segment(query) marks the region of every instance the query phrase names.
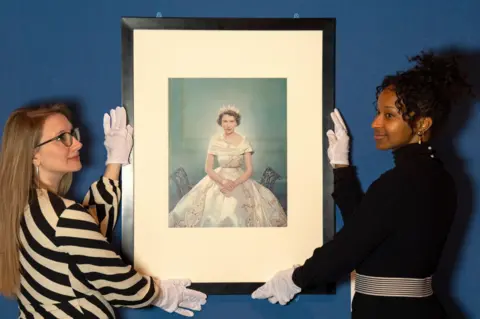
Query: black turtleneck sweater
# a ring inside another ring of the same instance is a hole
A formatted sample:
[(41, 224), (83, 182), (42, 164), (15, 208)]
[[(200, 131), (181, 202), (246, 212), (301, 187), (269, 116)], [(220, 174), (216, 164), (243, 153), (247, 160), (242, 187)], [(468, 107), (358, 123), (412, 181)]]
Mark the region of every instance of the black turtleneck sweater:
[(422, 278), (430, 276), (434, 274), (456, 210), (456, 191), (453, 179), (444, 168), (442, 162), (436, 158), (430, 144), (410, 144), (398, 149), (393, 152), (395, 166), (380, 176), (364, 193), (361, 188), (354, 167), (339, 168), (334, 170), (334, 191), (332, 195), (341, 211), (344, 221), (344, 227), (335, 235), (334, 239), (314, 251), (312, 256), (300, 267), (295, 270), (293, 277), (294, 283), (303, 289), (335, 281), (354, 270), (360, 274), (372, 276)]

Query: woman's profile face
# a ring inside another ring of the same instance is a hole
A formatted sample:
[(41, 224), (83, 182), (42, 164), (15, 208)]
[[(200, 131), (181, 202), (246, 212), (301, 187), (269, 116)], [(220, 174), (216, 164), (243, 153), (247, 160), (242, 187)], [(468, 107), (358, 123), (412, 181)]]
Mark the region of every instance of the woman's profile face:
[[(45, 175), (50, 175), (63, 174), (77, 171), (81, 169), (82, 165), (80, 160), (79, 151), (81, 149), (82, 145), (76, 138), (68, 136), (63, 137), (71, 141), (71, 145), (67, 146), (60, 140), (54, 140), (38, 147), (35, 157), (34, 165), (40, 165), (41, 172)], [(45, 121), (40, 142), (47, 141), (59, 136), (63, 133), (72, 131), (72, 125), (64, 115), (60, 114), (56, 114), (48, 117)]]
[(233, 116), (226, 114), (225, 113), (222, 117), (221, 121), (221, 125), (224, 130), (226, 134), (230, 134), (234, 132), (235, 128), (237, 125), (236, 118)]
[(397, 97), (394, 91), (390, 89), (385, 89), (379, 96), (377, 103), (377, 115), (372, 123), (372, 127), (374, 131), (374, 137), (377, 149), (384, 150), (394, 149), (414, 142), (415, 138), (415, 134), (410, 126), (404, 119), (402, 115), (398, 110), (395, 104)]

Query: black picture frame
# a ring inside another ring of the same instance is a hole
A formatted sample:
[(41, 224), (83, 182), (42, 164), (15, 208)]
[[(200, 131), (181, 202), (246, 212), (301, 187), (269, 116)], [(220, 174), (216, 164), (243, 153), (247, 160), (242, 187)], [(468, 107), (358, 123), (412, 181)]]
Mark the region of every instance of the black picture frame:
[[(323, 34), (323, 57), (318, 57), (323, 59), (323, 128), (331, 127), (330, 116), (335, 104), (335, 34), (336, 20), (332, 18), (184, 18), (122, 17), (121, 23), (122, 85), (122, 104), (127, 110), (130, 123), (134, 126), (135, 116), (134, 93), (134, 83), (133, 76), (135, 71), (133, 64), (134, 30), (160, 30), (164, 29), (181, 30), (321, 30)], [(123, 167), (121, 176), (122, 184), (122, 252), (124, 257), (132, 262), (134, 258), (134, 194), (133, 189), (134, 165)], [(323, 153), (323, 242), (325, 243), (333, 239), (335, 232), (335, 205), (331, 195), (333, 191), (333, 171), (328, 162), (327, 149), (328, 141), (324, 131), (317, 133), (322, 136), (324, 148)], [(263, 283), (259, 282), (243, 283), (227, 282), (205, 283), (197, 283), (193, 282), (191, 288), (200, 290), (208, 294), (250, 294)], [(324, 286), (302, 291), (302, 294), (336, 294), (336, 283), (329, 283)], [(272, 274), (278, 269), (272, 269)]]

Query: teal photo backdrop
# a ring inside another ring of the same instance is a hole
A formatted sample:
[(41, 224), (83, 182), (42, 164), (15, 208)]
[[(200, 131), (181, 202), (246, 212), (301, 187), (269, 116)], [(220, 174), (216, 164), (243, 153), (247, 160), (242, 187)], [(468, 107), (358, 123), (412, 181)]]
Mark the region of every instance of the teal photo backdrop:
[[(273, 192), (283, 205), (286, 205), (287, 187), (287, 89), (288, 78), (175, 78), (169, 80), (169, 172), (173, 173), (176, 169), (183, 168), (187, 174), (190, 184), (195, 185), (205, 176), (205, 162), (209, 140), (215, 134), (221, 134), (223, 130), (217, 123), (219, 109), (224, 105), (235, 105), (240, 111), (241, 116), (240, 125), (236, 127), (236, 132), (247, 137), (250, 141), (255, 152), (252, 158), (254, 172), (252, 178), (259, 182), (265, 169), (270, 166), (282, 177), (274, 183)], [(169, 208), (173, 207), (179, 199), (177, 193), (177, 186), (170, 180), (170, 199)]]
[[(75, 199), (81, 199), (91, 183), (103, 173), (106, 153), (103, 144), (103, 114), (121, 102), (121, 49), (120, 20), (122, 16), (209, 17), (332, 17), (337, 19), (336, 57), (336, 104), (342, 112), (352, 135), (352, 162), (359, 167), (359, 176), (364, 189), (383, 172), (393, 165), (390, 152), (380, 152), (375, 149), (370, 126), (373, 115), (374, 89), (384, 75), (409, 66), (405, 57), (416, 54), (423, 49), (443, 50), (455, 46), (472, 59), (468, 66), (477, 82), (480, 75), (478, 60), (480, 49), (480, 0), (401, 1), (307, 0), (302, 1), (284, 0), (174, 0), (107, 0), (97, 1), (21, 0), (1, 0), (0, 5), (0, 36), (2, 43), (0, 53), (0, 123), (2, 127), (13, 109), (34, 99), (57, 97), (77, 99), (81, 105), (78, 119), (84, 124), (82, 129), (84, 169), (75, 178), (75, 185), (70, 196)], [(459, 192), (459, 217), (455, 223), (436, 281), (440, 294), (453, 318), (460, 318), (450, 302), (451, 298), (467, 318), (480, 318), (480, 253), (480, 148), (477, 143), (480, 132), (479, 103), (464, 117), (460, 117), (462, 107), (455, 107), (451, 118), (462, 120), (461, 130), (455, 135), (453, 148), (441, 154), (457, 181)], [(350, 319), (350, 284), (347, 275), (340, 281), (335, 295), (301, 296), (285, 307), (251, 299), (249, 295), (210, 296), (208, 303), (202, 312), (194, 316), (199, 319), (284, 319), (297, 318), (320, 319)], [(157, 309), (121, 309), (119, 318), (134, 319), (161, 318), (183, 318)], [(0, 318), (13, 319), (18, 317), (17, 302), (0, 297)], [(119, 250), (121, 222), (117, 226), (114, 243)], [(317, 120), (305, 115), (305, 125), (314, 125)], [(343, 226), (341, 216), (337, 212), (337, 230)], [(447, 160), (452, 153), (460, 160)], [(192, 242), (192, 249), (208, 249), (208, 247), (196, 247)]]

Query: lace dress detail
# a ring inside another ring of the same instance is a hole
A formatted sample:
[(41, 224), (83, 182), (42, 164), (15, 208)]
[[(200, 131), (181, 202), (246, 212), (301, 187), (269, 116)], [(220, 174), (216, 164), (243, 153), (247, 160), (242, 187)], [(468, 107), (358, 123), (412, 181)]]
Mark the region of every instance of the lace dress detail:
[[(225, 194), (221, 192), (220, 186), (207, 175), (186, 194), (169, 214), (169, 227), (287, 227), (287, 216), (275, 195), (270, 190), (254, 180), (249, 179), (234, 189), (231, 193)], [(222, 135), (216, 135), (209, 141), (208, 152), (217, 158), (219, 165), (214, 171), (224, 178), (235, 180), (243, 174), (244, 158), (245, 153), (254, 153), (253, 147), (246, 137), (242, 137), (242, 141), (237, 145), (232, 144), (227, 142)]]

